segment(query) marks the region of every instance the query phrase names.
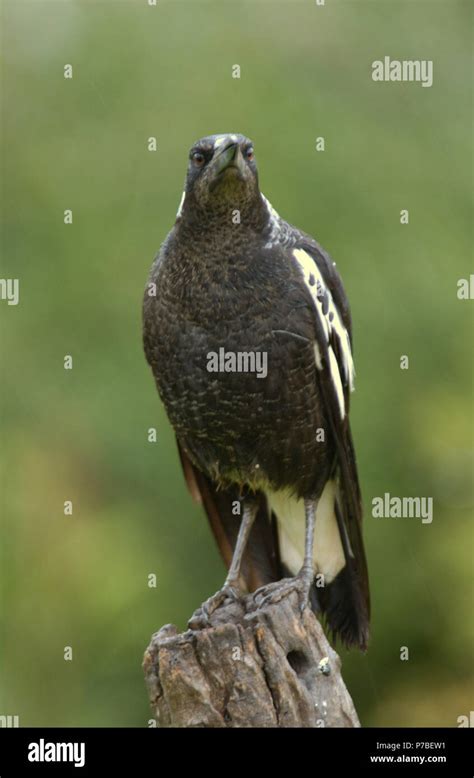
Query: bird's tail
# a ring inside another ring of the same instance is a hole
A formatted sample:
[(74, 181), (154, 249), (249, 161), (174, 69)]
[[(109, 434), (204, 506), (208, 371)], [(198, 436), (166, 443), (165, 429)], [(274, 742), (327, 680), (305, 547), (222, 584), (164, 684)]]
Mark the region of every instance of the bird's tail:
[[(315, 579), (311, 594), (311, 604), (316, 613), (321, 613), (331, 632), (347, 646), (356, 646), (364, 650), (367, 646), (369, 627), (369, 596), (367, 570), (361, 530), (361, 503), (357, 482), (352, 477), (350, 494), (343, 493), (343, 485), (348, 482), (342, 475), (328, 480), (319, 500), (316, 515), (314, 553)], [(257, 493), (258, 512), (243, 559), (242, 573), (249, 591), (288, 575), (296, 575), (303, 563), (304, 553), (305, 518), (304, 501), (282, 492)], [(236, 541), (240, 520), (231, 510), (240, 497), (236, 488), (221, 489), (193, 465), (184, 450), (179, 446), (184, 473), (191, 493), (195, 499), (203, 504), (212, 530), (225, 563), (229, 567)]]
[[(356, 514), (350, 512), (350, 502), (342, 491), (339, 478), (333, 478), (327, 482), (317, 506), (313, 558), (315, 577), (311, 593), (311, 602), (314, 612), (322, 614), (331, 633), (347, 647), (358, 647), (364, 651), (367, 647), (369, 631), (369, 594), (367, 568), (361, 530), (361, 509), (359, 501)], [(286, 574), (295, 575), (301, 567), (304, 556), (304, 538), (305, 518), (304, 501), (281, 493), (267, 495), (272, 512), (277, 518), (279, 545), (282, 566)]]

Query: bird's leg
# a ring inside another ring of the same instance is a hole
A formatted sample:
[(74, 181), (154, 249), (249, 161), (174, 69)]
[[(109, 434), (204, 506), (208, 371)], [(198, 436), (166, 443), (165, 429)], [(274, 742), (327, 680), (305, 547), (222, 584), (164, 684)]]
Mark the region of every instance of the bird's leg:
[(207, 623), (212, 613), (224, 603), (226, 599), (237, 600), (240, 593), (240, 570), (244, 553), (248, 540), (258, 509), (258, 503), (252, 500), (245, 500), (242, 519), (230, 567), (226, 578), (223, 587), (211, 597), (203, 603), (200, 609), (194, 614), (189, 623), (191, 627), (201, 626)]
[(296, 576), (285, 580), (284, 582), (263, 587), (255, 592), (255, 599), (259, 608), (276, 603), (293, 591), (297, 591), (301, 614), (308, 605), (310, 591), (314, 578), (313, 555), (314, 533), (318, 500), (310, 499), (304, 499), (305, 511), (305, 545), (303, 565)]
[(228, 573), (224, 586), (233, 587), (239, 587), (240, 570), (243, 556), (254, 521), (256, 517), (258, 506), (257, 502), (250, 500), (246, 500), (244, 504), (244, 510), (240, 528), (230, 567)]
[(298, 574), (301, 581), (302, 597), (300, 601), (300, 608), (302, 612), (308, 604), (311, 586), (314, 580), (313, 552), (314, 544), (314, 535), (316, 516), (317, 501), (310, 499), (305, 499), (304, 503), (305, 507), (305, 551), (303, 564), (301, 569)]

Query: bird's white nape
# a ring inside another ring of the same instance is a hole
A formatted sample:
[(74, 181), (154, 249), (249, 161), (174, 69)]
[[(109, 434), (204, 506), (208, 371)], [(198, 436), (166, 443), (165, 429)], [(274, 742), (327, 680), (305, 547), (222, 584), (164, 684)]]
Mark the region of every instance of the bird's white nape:
[(183, 191), (176, 216), (176, 218), (179, 218), (181, 215), (184, 204), (186, 193), (187, 192)]
[(282, 219), (274, 208), (265, 196), (261, 194), (262, 199), (268, 212), (271, 229), (265, 248), (270, 249), (276, 242), (277, 244), (280, 234)]

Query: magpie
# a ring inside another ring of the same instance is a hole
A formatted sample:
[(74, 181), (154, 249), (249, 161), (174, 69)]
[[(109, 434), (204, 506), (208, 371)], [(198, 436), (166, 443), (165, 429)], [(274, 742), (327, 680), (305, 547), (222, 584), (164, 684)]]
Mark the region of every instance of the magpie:
[[(143, 297), (143, 346), (161, 398), (175, 432), (184, 475), (192, 495), (203, 505), (228, 572), (224, 587), (206, 602), (202, 612), (206, 618), (228, 598), (237, 598), (244, 592), (261, 591), (260, 603), (276, 602), (292, 590), (297, 592), (302, 612), (308, 606), (323, 617), (330, 632), (345, 645), (366, 649), (369, 631), (369, 583), (363, 542), (361, 495), (349, 419), (349, 401), (354, 382), (350, 307), (335, 263), (312, 237), (283, 220), (260, 191), (253, 143), (242, 134), (214, 134), (198, 140), (190, 150), (185, 186), (175, 222), (152, 266)], [(257, 357), (265, 357), (266, 371), (256, 371)]]

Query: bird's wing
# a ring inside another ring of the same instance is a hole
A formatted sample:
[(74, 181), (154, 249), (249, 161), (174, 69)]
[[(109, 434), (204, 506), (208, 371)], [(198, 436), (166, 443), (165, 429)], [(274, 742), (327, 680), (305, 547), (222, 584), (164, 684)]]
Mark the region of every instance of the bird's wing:
[[(354, 376), (350, 311), (342, 283), (333, 263), (324, 250), (308, 236), (299, 233), (294, 246), (285, 248), (302, 277), (308, 306), (311, 310), (314, 329), (315, 374), (319, 391), (337, 449), (337, 470), (333, 489), (331, 483), (323, 502), (326, 513), (334, 492), (336, 497), (328, 509), (334, 515), (329, 519), (337, 524), (345, 564), (324, 588), (319, 588), (313, 602), (315, 609), (323, 611), (330, 629), (347, 645), (366, 647), (368, 637), (369, 607), (368, 575), (361, 530), (362, 506), (354, 451), (348, 419), (349, 398)], [(296, 571), (286, 564), (277, 524), (288, 516), (277, 512), (267, 494), (258, 493), (259, 509), (244, 556), (242, 578), (249, 591)], [(183, 443), (177, 442), (185, 477), (192, 496), (204, 506), (213, 533), (225, 564), (229, 568), (241, 518), (233, 513), (233, 506), (240, 496), (237, 488), (220, 488), (194, 465)], [(301, 502), (297, 507), (302, 519), (301, 542), (304, 535), (304, 507)], [(318, 539), (318, 518), (327, 521), (329, 516), (316, 517), (316, 546)], [(316, 559), (320, 551), (315, 548)]]
[(336, 494), (334, 510), (345, 558), (345, 565), (331, 583), (318, 591), (319, 603), (333, 632), (348, 644), (358, 643), (362, 648), (367, 644), (370, 605), (367, 567), (362, 536), (362, 504), (355, 456), (348, 416), (349, 396), (353, 387), (354, 373), (352, 350), (351, 318), (348, 303), (340, 277), (330, 257), (311, 237), (300, 234), (291, 250), (291, 261), (295, 263), (304, 281), (313, 314), (314, 328), (315, 374), (325, 413), (328, 418), (337, 453)]
[[(177, 441), (183, 471), (189, 490), (195, 501), (203, 504), (215, 539), (224, 562), (228, 568), (231, 562), (239, 528), (241, 516), (235, 514), (235, 506), (240, 503), (238, 487), (223, 488), (219, 487), (195, 466), (186, 452), (184, 445)], [(279, 555), (275, 516), (269, 516), (265, 495), (258, 493), (253, 497), (258, 501), (258, 511), (243, 558), (242, 569), (242, 583), (248, 591), (253, 591), (259, 587), (277, 580), (283, 576)]]

